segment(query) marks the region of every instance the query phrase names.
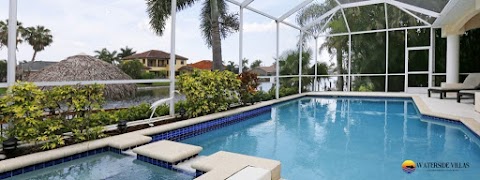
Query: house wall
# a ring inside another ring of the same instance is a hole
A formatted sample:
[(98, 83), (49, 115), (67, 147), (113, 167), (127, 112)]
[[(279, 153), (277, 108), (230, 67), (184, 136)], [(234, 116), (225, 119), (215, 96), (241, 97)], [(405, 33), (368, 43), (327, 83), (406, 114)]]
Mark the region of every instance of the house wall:
[[(169, 60), (159, 59), (136, 59), (136, 60), (141, 62), (144, 66), (150, 68), (147, 72), (154, 72), (165, 71), (169, 71), (170, 67), (169, 64)], [(175, 68), (176, 71), (182, 67), (187, 65), (187, 60), (181, 60), (177, 59), (176, 61)], [(124, 60), (127, 61), (132, 61), (130, 60)], [(149, 63), (150, 60), (150, 65)], [(183, 65), (182, 63), (183, 61)]]

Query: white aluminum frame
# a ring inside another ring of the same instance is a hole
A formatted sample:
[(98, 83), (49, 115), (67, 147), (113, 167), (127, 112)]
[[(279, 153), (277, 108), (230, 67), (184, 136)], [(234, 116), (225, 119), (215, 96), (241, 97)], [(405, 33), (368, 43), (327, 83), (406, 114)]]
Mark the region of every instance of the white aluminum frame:
[[(411, 11), (434, 17), (441, 17), (441, 13), (436, 12), (394, 0), (372, 0), (348, 3), (343, 4), (336, 0), (338, 5), (304, 27), (300, 27), (285, 21), (289, 17), (314, 1), (312, 0), (306, 0), (286, 12), (278, 18), (249, 6), (255, 0), (245, 0), (241, 2), (234, 0), (225, 0), (240, 7), (239, 59), (239, 71), (242, 72), (243, 68), (242, 62), (243, 58), (243, 28), (244, 18), (243, 16), (244, 8), (275, 21), (276, 25), (276, 73), (275, 77), (276, 87), (276, 98), (279, 98), (279, 78), (290, 77), (299, 77), (299, 92), (301, 92), (301, 77), (314, 77), (315, 90), (318, 86), (317, 77), (338, 77), (348, 75), (348, 80), (347, 89), (351, 90), (351, 76), (385, 76), (385, 91), (388, 91), (388, 77), (391, 75), (404, 75), (406, 80), (405, 84), (408, 84), (408, 69), (403, 73), (388, 73), (389, 36), (389, 32), (393, 31), (404, 30), (407, 38), (408, 29), (431, 28), (431, 33), (429, 67), (429, 88), (432, 84), (433, 76), (441, 75), (445, 73), (434, 73), (434, 64), (435, 60), (434, 51), (435, 36), (432, 24), (412, 13)], [(279, 24), (281, 23), (287, 25), (300, 31), (301, 37), (306, 34), (313, 35), (315, 42), (315, 75), (302, 75), (301, 70), (301, 58), (302, 54), (300, 50), (299, 71), (299, 75), (280, 76), (279, 72), (280, 68), (279, 59), (280, 54), (279, 49), (279, 41), (280, 35)], [(351, 74), (351, 43), (352, 35), (371, 33), (377, 33), (380, 32), (386, 32), (386, 69), (385, 74)], [(349, 36), (348, 74), (330, 75), (318, 75), (317, 68), (318, 61), (317, 57), (318, 37), (332, 37), (334, 36)], [(83, 84), (116, 84), (139, 83), (166, 82), (170, 82), (170, 96), (172, 99), (170, 102), (170, 116), (175, 114), (173, 102), (175, 83), (175, 53), (176, 11), (176, 6), (177, 0), (172, 0), (171, 13), (171, 29), (172, 27), (171, 41), (170, 64), (169, 79), (133, 80), (93, 81), (46, 82), (33, 82), (41, 86), (53, 86)], [(383, 3), (385, 7), (385, 13), (386, 29), (352, 32), (344, 11), (347, 8), (358, 7)], [(8, 68), (7, 83), (0, 83), (0, 87), (7, 87), (15, 84), (16, 53), (15, 48), (16, 38), (17, 0), (9, 0), (9, 20), (10, 18), (9, 31)], [(388, 19), (387, 4), (394, 6), (427, 25), (410, 27), (392, 28), (388, 28)], [(326, 22), (322, 27), (322, 31), (325, 29), (333, 17), (339, 11), (341, 11), (349, 33), (325, 34), (314, 34), (308, 30), (313, 26), (328, 18)], [(405, 51), (411, 50), (416, 48), (408, 48), (408, 41), (406, 38), (405, 47)], [(445, 8), (452, 6), (450, 2)]]

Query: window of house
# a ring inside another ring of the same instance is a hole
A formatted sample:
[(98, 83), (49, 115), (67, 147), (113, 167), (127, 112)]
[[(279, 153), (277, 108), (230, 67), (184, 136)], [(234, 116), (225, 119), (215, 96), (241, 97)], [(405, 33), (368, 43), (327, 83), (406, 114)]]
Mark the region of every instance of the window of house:
[(181, 61), (181, 65), (184, 65), (185, 61)]
[(148, 60), (148, 66), (151, 67), (155, 67), (155, 61), (153, 60)]

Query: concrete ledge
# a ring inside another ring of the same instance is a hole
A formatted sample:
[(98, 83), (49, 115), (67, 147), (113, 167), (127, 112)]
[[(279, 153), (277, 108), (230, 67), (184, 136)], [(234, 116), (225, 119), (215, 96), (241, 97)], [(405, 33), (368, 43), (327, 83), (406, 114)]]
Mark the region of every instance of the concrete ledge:
[(475, 110), (480, 113), (480, 92), (476, 92), (475, 95)]
[(280, 161), (273, 160), (262, 158), (222, 151), (218, 152), (200, 160), (192, 164), (192, 168), (206, 173), (198, 178), (196, 178), (200, 180), (215, 179), (225, 179), (229, 177), (240, 170), (248, 166), (256, 167), (264, 169), (270, 171), (272, 180), (276, 180), (280, 179), (281, 164)]
[(112, 137), (109, 143), (109, 146), (112, 147), (122, 150), (126, 149), (127, 148), (134, 147), (136, 146), (145, 144), (150, 142), (152, 139), (151, 137), (138, 134), (128, 133), (130, 134), (125, 134)]
[(134, 150), (132, 151), (138, 154), (154, 159), (175, 164), (176, 163), (193, 156), (198, 154), (204, 148), (197, 146), (165, 140), (160, 141), (152, 143), (132, 149)]

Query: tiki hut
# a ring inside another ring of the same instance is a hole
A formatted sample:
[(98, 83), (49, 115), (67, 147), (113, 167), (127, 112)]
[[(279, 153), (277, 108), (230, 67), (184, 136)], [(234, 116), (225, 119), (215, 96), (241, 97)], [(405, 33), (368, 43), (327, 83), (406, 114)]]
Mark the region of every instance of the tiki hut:
[[(72, 56), (53, 65), (49, 66), (27, 78), (28, 81), (35, 82), (48, 82), (55, 81), (59, 82), (68, 81), (83, 81), (106, 80), (131, 80), (132, 78), (114, 65), (88, 55), (75, 55), (77, 56)], [(136, 84), (110, 84), (105, 86), (104, 96), (108, 99), (120, 99), (128, 97), (134, 97), (136, 89)], [(44, 89), (49, 87), (41, 87)]]

